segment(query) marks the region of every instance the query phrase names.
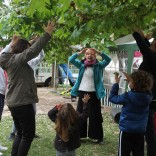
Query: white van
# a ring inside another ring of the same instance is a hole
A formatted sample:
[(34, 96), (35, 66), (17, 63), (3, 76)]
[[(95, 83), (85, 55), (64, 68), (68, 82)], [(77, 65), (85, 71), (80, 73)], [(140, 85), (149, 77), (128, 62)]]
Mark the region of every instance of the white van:
[[(39, 86), (49, 86), (51, 82), (52, 75), (53, 71), (52, 73), (53, 68), (52, 70), (52, 64), (42, 63), (40, 64), (36, 67), (34, 71), (35, 72), (34, 76), (35, 74), (35, 81), (38, 87)], [(64, 74), (64, 72), (65, 71), (61, 70), (63, 77), (59, 77), (58, 74), (56, 74), (54, 75), (56, 82), (58, 79), (58, 83), (61, 84), (63, 84), (61, 83), (65, 84), (69, 85), (68, 77), (67, 76), (69, 75)], [(68, 66), (72, 73), (74, 79), (76, 80), (78, 75), (78, 71), (79, 71), (77, 68), (72, 65), (68, 65)], [(57, 71), (55, 68), (54, 70)], [(62, 80), (62, 83), (61, 82)]]
[(34, 72), (36, 73), (34, 73), (35, 77), (35, 81), (38, 86), (45, 86), (45, 84), (48, 80), (51, 81), (52, 73), (52, 65), (50, 64), (45, 63), (41, 63), (35, 68)]

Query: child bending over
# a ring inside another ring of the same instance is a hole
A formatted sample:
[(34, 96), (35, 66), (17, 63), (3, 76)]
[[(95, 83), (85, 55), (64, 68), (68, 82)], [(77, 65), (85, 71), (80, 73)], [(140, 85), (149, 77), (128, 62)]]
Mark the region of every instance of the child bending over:
[(54, 142), (54, 146), (56, 150), (56, 156), (74, 156), (76, 155), (75, 150), (80, 147), (81, 143), (80, 142), (80, 128), (82, 123), (88, 119), (89, 113), (87, 104), (90, 97), (88, 94), (85, 94), (83, 99), (82, 100), (84, 103), (83, 109), (84, 109), (83, 113), (79, 114), (78, 114), (70, 103), (56, 105), (53, 109), (51, 109), (48, 113), (49, 118), (56, 124), (55, 130), (56, 132), (56, 136)]
[(153, 84), (153, 80), (151, 76), (151, 75), (144, 71), (138, 70), (138, 71), (133, 73), (129, 75), (125, 73), (124, 73), (126, 77), (129, 87), (131, 90), (120, 95), (118, 95), (119, 87), (119, 83), (121, 76), (115, 75), (115, 80), (116, 82), (112, 87), (109, 98), (109, 101), (115, 104), (119, 104), (123, 105), (121, 112), (119, 124), (120, 133), (119, 138), (119, 143), (118, 156), (130, 156), (131, 151), (134, 156), (144, 156), (144, 134), (146, 130), (146, 127), (148, 118), (149, 104), (150, 104), (152, 100), (151, 89)]

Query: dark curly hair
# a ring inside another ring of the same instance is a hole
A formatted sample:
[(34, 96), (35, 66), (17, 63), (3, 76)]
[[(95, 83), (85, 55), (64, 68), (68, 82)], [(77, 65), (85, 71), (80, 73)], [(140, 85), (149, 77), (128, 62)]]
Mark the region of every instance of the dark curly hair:
[(132, 80), (134, 87), (133, 89), (140, 92), (149, 91), (152, 89), (153, 85), (153, 79), (152, 75), (144, 71), (140, 70), (139, 70), (135, 72), (134, 71), (131, 75), (130, 73), (130, 77)]
[(29, 42), (27, 40), (23, 39), (19, 39), (12, 47), (12, 51), (11, 52), (16, 54), (21, 53), (26, 49), (29, 47), (27, 46), (31, 46)]

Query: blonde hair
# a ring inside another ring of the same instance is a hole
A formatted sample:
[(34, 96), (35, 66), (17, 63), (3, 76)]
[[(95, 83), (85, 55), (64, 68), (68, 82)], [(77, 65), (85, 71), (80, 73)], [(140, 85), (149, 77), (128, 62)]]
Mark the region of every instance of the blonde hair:
[(78, 118), (78, 114), (77, 113), (73, 107), (70, 103), (65, 103), (67, 104), (63, 104), (59, 110), (57, 116), (56, 122), (56, 126), (55, 128), (56, 132), (64, 142), (65, 142), (69, 141), (70, 137), (70, 129), (74, 123)]

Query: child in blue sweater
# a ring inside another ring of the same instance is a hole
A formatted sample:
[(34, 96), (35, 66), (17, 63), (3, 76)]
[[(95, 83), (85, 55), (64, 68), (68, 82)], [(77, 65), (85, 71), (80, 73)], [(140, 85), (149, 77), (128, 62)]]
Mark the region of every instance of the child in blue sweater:
[(131, 151), (134, 156), (144, 156), (144, 134), (146, 130), (147, 121), (148, 117), (149, 105), (150, 104), (152, 100), (151, 89), (153, 84), (153, 80), (151, 76), (151, 75), (144, 71), (138, 70), (139, 71), (133, 73), (129, 75), (125, 73), (124, 73), (126, 77), (129, 87), (131, 90), (120, 95), (118, 94), (119, 88), (119, 83), (121, 76), (115, 75), (115, 79), (116, 83), (112, 86), (112, 88), (110, 92), (109, 101), (115, 104), (119, 104), (123, 105), (121, 112), (119, 124), (120, 133), (119, 138), (119, 143), (118, 156), (130, 156)]

